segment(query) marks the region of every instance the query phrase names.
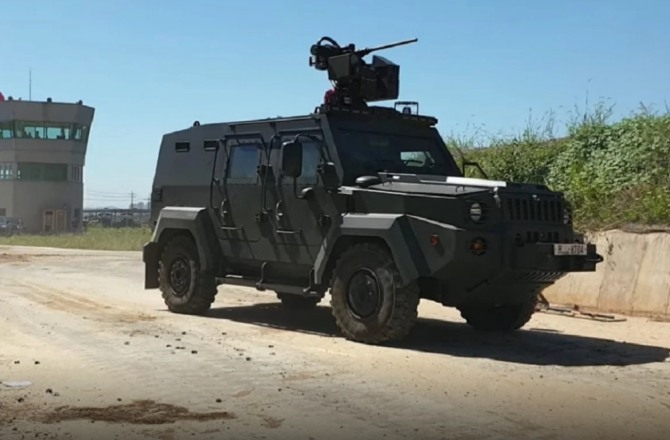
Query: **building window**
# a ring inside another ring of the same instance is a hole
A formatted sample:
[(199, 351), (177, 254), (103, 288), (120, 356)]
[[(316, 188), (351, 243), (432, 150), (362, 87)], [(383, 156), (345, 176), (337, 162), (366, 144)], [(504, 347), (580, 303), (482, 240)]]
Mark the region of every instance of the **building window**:
[(80, 137), (75, 140), (87, 142), (86, 141), (88, 140), (88, 127), (84, 125), (83, 124), (80, 128), (81, 132)]
[(70, 140), (87, 142), (88, 137), (88, 126), (72, 123), (64, 123), (20, 121), (7, 121), (0, 123), (0, 139), (20, 138), (35, 139), (64, 140)]
[(72, 167), (72, 173), (71, 180), (74, 182), (81, 183), (83, 180), (82, 166), (74, 165)]
[(0, 180), (9, 180), (13, 179), (14, 173), (14, 167), (13, 163), (0, 163)]
[(9, 139), (13, 137), (13, 133), (14, 131), (13, 126), (13, 122), (0, 122), (0, 139)]
[(65, 125), (61, 124), (51, 123), (45, 123), (46, 131), (46, 138), (52, 140), (65, 140), (71, 138), (71, 134), (72, 128), (70, 124)]
[(43, 123), (39, 122), (35, 122), (15, 121), (15, 129), (16, 137), (19, 138), (42, 139), (46, 139), (46, 130)]
[(17, 163), (17, 179), (25, 181), (59, 181), (63, 182), (68, 180), (67, 177), (68, 166), (65, 164), (52, 164), (30, 163)]

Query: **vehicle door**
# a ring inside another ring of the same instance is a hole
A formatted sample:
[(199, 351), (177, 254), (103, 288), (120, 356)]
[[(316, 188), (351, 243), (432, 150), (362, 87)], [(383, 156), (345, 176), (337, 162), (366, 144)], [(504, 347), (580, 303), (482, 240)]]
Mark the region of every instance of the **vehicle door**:
[(254, 259), (252, 244), (260, 239), (261, 235), (256, 216), (259, 210), (262, 188), (261, 179), (258, 173), (258, 168), (263, 156), (265, 147), (262, 137), (258, 135), (233, 135), (225, 138), (218, 152), (217, 162), (212, 191), (212, 205), (216, 212), (217, 229), (224, 254), (233, 258)]
[[(274, 207), (274, 220), (275, 229), (273, 238), (276, 244), (282, 251), (280, 259), (311, 268), (321, 246), (327, 229), (327, 217), (332, 218), (333, 213), (329, 213), (329, 195), (320, 181), (318, 173), (318, 167), (322, 160), (322, 153), (327, 155), (323, 141), (323, 135), (319, 129), (304, 130), (281, 133), (282, 142), (294, 139), (298, 134), (303, 147), (302, 175), (296, 179), (282, 176), (280, 171), (276, 182), (276, 203)], [(281, 170), (281, 148), (273, 148), (271, 156), (277, 170)], [(305, 196), (303, 190), (311, 188), (311, 194)]]

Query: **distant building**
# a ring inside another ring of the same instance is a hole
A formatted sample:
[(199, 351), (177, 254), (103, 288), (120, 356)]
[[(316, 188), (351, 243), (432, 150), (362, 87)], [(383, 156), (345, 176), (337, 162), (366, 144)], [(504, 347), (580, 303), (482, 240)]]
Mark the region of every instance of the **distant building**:
[(21, 219), (26, 233), (53, 233), (77, 230), (81, 227), (83, 203), (83, 174), (89, 134), (94, 114), (94, 108), (83, 105), (81, 101), (77, 103), (55, 103), (50, 98), (45, 102), (16, 100), (8, 96), (0, 101), (0, 215)]

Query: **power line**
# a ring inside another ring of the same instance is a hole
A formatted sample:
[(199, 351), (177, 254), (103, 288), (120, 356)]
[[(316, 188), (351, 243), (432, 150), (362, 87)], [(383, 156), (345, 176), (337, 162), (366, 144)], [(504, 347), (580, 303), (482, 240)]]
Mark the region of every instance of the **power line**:
[(105, 191), (104, 191), (86, 188), (88, 189), (85, 190), (90, 193), (94, 193), (100, 195), (110, 195), (114, 196), (119, 195), (124, 195), (124, 196), (128, 195), (128, 192)]
[[(134, 209), (138, 201), (138, 197), (137, 193), (133, 191), (126, 193), (117, 192), (117, 193), (91, 190), (86, 192), (85, 197), (85, 201), (88, 203), (92, 202), (96, 203), (123, 204), (130, 202), (130, 209)], [(143, 205), (145, 200), (147, 204), (150, 204), (150, 197), (139, 199)]]

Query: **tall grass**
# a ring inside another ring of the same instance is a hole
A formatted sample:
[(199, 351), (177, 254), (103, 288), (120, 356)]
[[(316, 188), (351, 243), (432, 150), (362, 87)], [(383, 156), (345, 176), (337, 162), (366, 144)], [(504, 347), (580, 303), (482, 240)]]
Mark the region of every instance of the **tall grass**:
[(142, 247), (151, 237), (151, 232), (149, 228), (113, 228), (91, 227), (87, 231), (80, 234), (36, 235), (17, 235), (10, 237), (0, 237), (0, 245), (37, 246), (46, 247), (80, 249), (122, 251), (140, 251)]

